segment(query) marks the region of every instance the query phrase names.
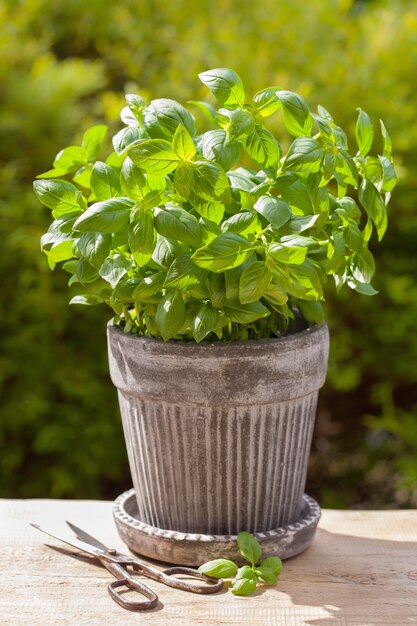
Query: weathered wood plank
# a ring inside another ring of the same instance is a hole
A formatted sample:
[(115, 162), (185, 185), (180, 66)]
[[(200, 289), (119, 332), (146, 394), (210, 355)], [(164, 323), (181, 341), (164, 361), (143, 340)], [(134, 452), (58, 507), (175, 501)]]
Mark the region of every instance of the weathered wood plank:
[(180, 623), (184, 626), (220, 625), (241, 626), (302, 626), (405, 626), (417, 623), (417, 511), (324, 511), (314, 543), (306, 553), (285, 563), (280, 582), (276, 588), (268, 587), (248, 598), (239, 598), (226, 591), (214, 596), (199, 596), (173, 590), (151, 581), (149, 585), (158, 593), (161, 602), (154, 611), (143, 613), (128, 613), (113, 602), (107, 594), (106, 585), (111, 579), (106, 571), (89, 560), (71, 557), (62, 552), (64, 545), (45, 538), (48, 544), (60, 549), (51, 549), (44, 544), (44, 536), (28, 525), (33, 522), (60, 530), (64, 529), (63, 520), (68, 519), (96, 536), (109, 545), (126, 550), (118, 537), (111, 517), (111, 502), (32, 500), (8, 501), (3, 499), (0, 503), (0, 624), (6, 626), (44, 626), (65, 625), (94, 626), (109, 622), (112, 626), (141, 625), (167, 626)]

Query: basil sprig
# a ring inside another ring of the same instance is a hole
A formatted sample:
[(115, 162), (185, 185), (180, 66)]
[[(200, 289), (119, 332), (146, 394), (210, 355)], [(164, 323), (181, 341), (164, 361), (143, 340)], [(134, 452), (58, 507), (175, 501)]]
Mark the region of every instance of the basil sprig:
[(282, 562), (278, 557), (274, 556), (267, 557), (259, 563), (261, 555), (261, 547), (257, 539), (250, 533), (243, 531), (238, 534), (237, 543), (241, 554), (250, 564), (239, 568), (233, 561), (221, 558), (207, 562), (198, 568), (199, 572), (211, 577), (225, 579), (232, 579), (231, 588), (233, 594), (245, 596), (251, 595), (255, 591), (258, 583), (275, 585), (282, 570)]

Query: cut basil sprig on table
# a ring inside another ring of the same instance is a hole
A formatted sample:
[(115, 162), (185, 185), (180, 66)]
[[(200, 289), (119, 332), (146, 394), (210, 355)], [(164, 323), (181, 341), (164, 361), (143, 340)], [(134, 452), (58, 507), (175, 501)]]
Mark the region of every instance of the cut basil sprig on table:
[[(376, 267), (368, 244), (374, 231), (380, 241), (387, 228), (387, 205), (396, 182), (391, 140), (384, 124), (380, 122), (380, 138), (369, 115), (359, 107), (355, 133), (357, 150), (349, 151), (347, 135), (322, 105), (313, 113), (301, 95), (278, 86), (261, 89), (252, 98), (239, 76), (230, 68), (217, 68), (200, 73), (199, 78), (219, 104), (217, 109), (210, 104), (190, 100), (190, 110), (172, 99), (160, 98), (147, 103), (138, 95), (128, 94), (120, 117), (125, 126), (105, 145), (107, 127), (96, 125), (85, 132), (80, 145), (63, 148), (53, 162), (53, 168), (37, 177), (33, 187), (40, 201), (52, 211), (53, 222), (40, 243), (52, 270), (59, 262), (71, 274), (72, 304), (94, 305), (105, 302), (114, 310), (114, 322), (127, 332), (166, 340), (239, 340), (269, 338), (287, 329), (301, 317), (307, 325), (319, 324), (325, 319), (322, 306), (331, 278), (338, 290), (344, 285), (366, 296), (377, 293), (371, 283)], [(287, 152), (265, 124), (277, 112), (281, 130), (287, 133)]]
[(231, 582), (231, 590), (234, 595), (249, 596), (255, 591), (258, 584), (268, 584), (275, 585), (282, 570), (282, 562), (278, 557), (274, 556), (267, 557), (259, 563), (261, 555), (261, 547), (256, 537), (245, 531), (241, 531), (237, 537), (237, 543), (241, 554), (250, 564), (239, 568), (233, 561), (221, 558), (205, 563), (198, 568), (199, 572), (211, 577), (225, 579), (233, 579)]

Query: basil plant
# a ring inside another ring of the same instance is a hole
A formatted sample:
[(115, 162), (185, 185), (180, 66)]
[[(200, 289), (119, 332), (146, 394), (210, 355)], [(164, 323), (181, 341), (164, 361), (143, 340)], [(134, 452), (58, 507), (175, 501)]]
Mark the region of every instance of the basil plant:
[[(218, 110), (206, 102), (189, 101), (189, 108), (205, 121), (208, 130), (198, 129), (191, 110), (171, 99), (155, 99), (148, 104), (138, 95), (129, 94), (120, 116), (124, 126), (112, 139), (114, 151), (103, 156), (107, 126), (94, 126), (85, 133), (81, 146), (70, 146), (58, 153), (51, 170), (39, 176), (33, 186), (40, 201), (52, 210), (53, 221), (40, 243), (52, 269), (60, 262), (70, 275), (69, 285), (75, 285), (79, 294), (70, 303), (90, 305), (105, 302), (114, 310), (114, 320), (125, 332), (169, 340), (240, 340), (272, 337), (304, 319), (308, 326), (323, 322), (324, 286), (332, 281), (339, 290), (344, 284), (364, 295), (376, 294), (371, 284), (375, 265), (367, 244), (374, 230), (380, 241), (387, 227), (386, 206), (396, 182), (389, 136), (381, 120), (381, 155), (370, 155), (375, 131), (369, 116), (360, 108), (356, 126), (356, 148), (350, 153), (346, 135), (323, 106), (313, 114), (299, 94), (269, 86), (248, 99), (241, 79), (233, 70), (220, 68), (204, 72), (198, 76), (219, 102)], [(294, 139), (284, 154), (279, 141), (265, 126), (266, 119), (280, 111), (281, 124)]]

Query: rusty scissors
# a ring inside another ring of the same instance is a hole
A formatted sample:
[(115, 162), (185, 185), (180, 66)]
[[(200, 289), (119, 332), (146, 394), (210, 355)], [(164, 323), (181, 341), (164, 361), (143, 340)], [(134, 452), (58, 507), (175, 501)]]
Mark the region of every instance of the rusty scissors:
[[(74, 533), (76, 538), (61, 538), (43, 529), (37, 524), (32, 523), (31, 526), (60, 541), (78, 549), (96, 558), (117, 580), (109, 583), (107, 588), (112, 599), (125, 609), (133, 611), (153, 609), (158, 604), (158, 596), (146, 585), (133, 576), (132, 573), (136, 573), (174, 588), (194, 593), (203, 594), (215, 593), (221, 590), (223, 586), (223, 581), (211, 578), (191, 568), (179, 566), (172, 567), (162, 571), (130, 555), (124, 555), (113, 548), (109, 548), (87, 533), (73, 524), (67, 521), (67, 524)], [(126, 587), (131, 590), (139, 592), (147, 600), (129, 600), (116, 590), (120, 587)], [(175, 574), (183, 575), (204, 581), (204, 585), (177, 578)]]

